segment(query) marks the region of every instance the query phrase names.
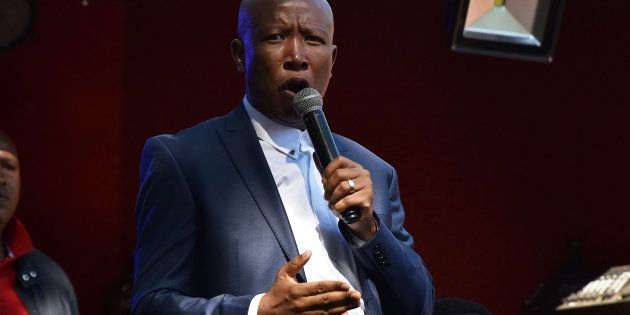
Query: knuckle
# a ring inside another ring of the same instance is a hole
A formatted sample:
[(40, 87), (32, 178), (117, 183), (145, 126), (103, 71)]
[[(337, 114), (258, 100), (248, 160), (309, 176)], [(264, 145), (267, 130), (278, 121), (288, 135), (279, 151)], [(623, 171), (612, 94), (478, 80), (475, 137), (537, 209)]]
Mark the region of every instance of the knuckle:
[(331, 194), (331, 198), (338, 196), (341, 192), (341, 190), (339, 186), (336, 187), (335, 186), (333, 190), (332, 188)]
[(299, 259), (297, 255), (296, 257), (294, 257), (291, 259), (289, 263), (293, 266), (295, 266), (299, 265), (299, 261), (298, 261)]
[(340, 178), (341, 178), (342, 174), (342, 169), (336, 169), (331, 176), (332, 179), (337, 180)]
[(276, 278), (275, 276), (276, 281), (278, 281), (282, 278), (286, 271), (286, 267), (281, 267), (276, 273)]
[(329, 203), (332, 208), (336, 203), (337, 203), (339, 199), (336, 195), (332, 195), (330, 199), (329, 198)]
[(324, 287), (323, 283), (319, 283), (317, 286), (317, 291), (320, 295), (321, 294), (325, 292), (325, 285)]
[(371, 201), (369, 200), (364, 200), (363, 202), (362, 200), (361, 207), (366, 208), (371, 208)]
[(305, 303), (303, 301), (297, 300), (293, 300), (291, 303), (291, 309), (292, 309), (297, 312), (304, 310), (306, 307)]
[(343, 200), (339, 200), (336, 204), (335, 202), (334, 208), (336, 211), (340, 211), (345, 209), (346, 207), (347, 201), (346, 203), (345, 199), (341, 199)]
[(288, 293), (287, 294), (289, 299), (291, 300), (295, 300), (299, 295), (298, 291), (296, 286), (292, 286), (288, 289)]

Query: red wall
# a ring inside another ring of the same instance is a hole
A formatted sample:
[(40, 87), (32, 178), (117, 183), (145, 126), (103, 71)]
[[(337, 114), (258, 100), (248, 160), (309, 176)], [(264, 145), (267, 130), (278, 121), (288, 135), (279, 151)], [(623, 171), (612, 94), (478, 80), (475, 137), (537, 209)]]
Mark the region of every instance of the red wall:
[[(522, 303), (565, 256), (568, 239), (582, 237), (588, 267), (594, 270), (616, 264), (630, 263), (630, 254), (622, 233), (630, 219), (627, 178), (630, 174), (630, 108), (628, 45), (625, 16), (630, 7), (627, 1), (584, 2), (568, 1), (555, 62), (549, 65), (449, 53), (445, 25), (445, 5), (440, 1), (357, 2), (333, 1), (339, 56), (326, 100), (327, 116), (333, 129), (362, 143), (398, 168), (403, 200), (407, 210), (407, 226), (416, 238), (416, 246), (433, 272), (438, 295), (467, 297), (486, 304), (495, 314), (519, 314)], [(100, 314), (110, 287), (125, 278), (133, 242), (133, 211), (138, 182), (138, 161), (143, 141), (150, 135), (175, 131), (229, 110), (243, 97), (242, 80), (229, 58), (229, 42), (235, 33), (237, 2), (218, 6), (210, 1), (98, 1), (84, 8), (78, 1), (39, 1), (37, 21), (29, 39), (11, 52), (0, 54), (0, 126), (18, 142), (23, 171), (23, 199), (17, 212), (29, 229), (36, 245), (58, 261), (67, 271), (76, 287), (83, 314)]]

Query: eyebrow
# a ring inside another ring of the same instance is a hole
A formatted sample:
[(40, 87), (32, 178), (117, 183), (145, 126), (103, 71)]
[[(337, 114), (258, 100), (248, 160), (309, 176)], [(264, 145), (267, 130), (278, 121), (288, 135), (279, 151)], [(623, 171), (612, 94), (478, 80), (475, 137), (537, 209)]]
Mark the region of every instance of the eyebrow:
[(0, 163), (5, 164), (5, 163), (9, 163), (16, 166), (19, 166), (19, 162), (15, 159), (10, 158), (8, 157), (0, 156)]

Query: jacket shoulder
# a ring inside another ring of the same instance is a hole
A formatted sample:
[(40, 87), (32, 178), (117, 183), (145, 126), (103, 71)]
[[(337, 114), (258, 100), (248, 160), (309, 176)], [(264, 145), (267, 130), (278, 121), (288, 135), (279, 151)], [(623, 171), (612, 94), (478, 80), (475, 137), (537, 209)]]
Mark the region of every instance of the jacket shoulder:
[(55, 261), (38, 249), (33, 249), (33, 250), (16, 261), (16, 271), (23, 284), (27, 284), (25, 279), (29, 279), (29, 281), (35, 281), (39, 277), (42, 281), (51, 282), (46, 285), (71, 286), (69, 279), (64, 271)]
[(352, 159), (353, 158), (357, 159), (355, 162), (361, 163), (364, 167), (380, 169), (386, 170), (388, 171), (393, 170), (393, 167), (387, 162), (371, 151), (355, 141), (344, 136), (338, 134), (334, 134), (335, 143), (340, 151), (341, 155), (347, 156)]
[(39, 250), (33, 249), (32, 251), (17, 260), (15, 269), (17, 274), (16, 285), (16, 290), (22, 301), (27, 308), (31, 313), (39, 314), (45, 311), (48, 314), (78, 314), (78, 308), (75, 293), (72, 284), (64, 271), (56, 262)]
[(211, 136), (215, 134), (217, 130), (223, 129), (225, 122), (225, 116), (221, 116), (210, 119), (188, 128), (184, 129), (173, 134), (163, 134), (154, 136), (148, 139), (147, 143), (154, 141), (160, 141), (167, 145), (188, 144), (198, 143), (202, 140), (206, 140)]

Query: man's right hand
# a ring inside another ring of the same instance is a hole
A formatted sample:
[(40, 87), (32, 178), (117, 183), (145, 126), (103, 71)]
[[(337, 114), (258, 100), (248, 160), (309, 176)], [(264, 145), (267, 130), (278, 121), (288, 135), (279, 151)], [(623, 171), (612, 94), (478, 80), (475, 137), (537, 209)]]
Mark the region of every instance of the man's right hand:
[(277, 273), (275, 280), (271, 288), (262, 298), (259, 304), (258, 315), (293, 314), (342, 314), (351, 309), (359, 307), (361, 295), (358, 291), (350, 290), (350, 285), (342, 281), (324, 281), (304, 283), (299, 283), (294, 279), (300, 269), (307, 263), (311, 256), (311, 251), (307, 251), (301, 255), (295, 257), (289, 262), (282, 266)]

